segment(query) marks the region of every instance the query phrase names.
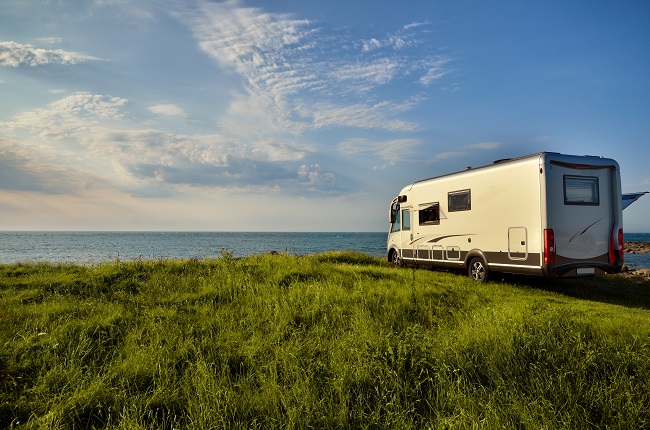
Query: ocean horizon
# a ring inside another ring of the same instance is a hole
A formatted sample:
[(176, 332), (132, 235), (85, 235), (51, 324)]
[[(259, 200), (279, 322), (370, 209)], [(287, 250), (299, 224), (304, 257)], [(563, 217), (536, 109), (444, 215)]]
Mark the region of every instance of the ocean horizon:
[(291, 254), (302, 255), (345, 250), (357, 251), (379, 257), (385, 255), (387, 232), (216, 232), (124, 231), (0, 231), (0, 263), (5, 264), (20, 262), (60, 262), (84, 264), (117, 260), (152, 259), (181, 259), (192, 258), (203, 259), (218, 258), (224, 250), (236, 257), (241, 257), (272, 252), (285, 252)]
[[(224, 250), (235, 257), (241, 257), (272, 252), (284, 252), (296, 255), (306, 255), (334, 251), (358, 251), (377, 257), (385, 257), (387, 232), (217, 232), (187, 231), (183, 232), (161, 231), (0, 231), (0, 264), (10, 264), (22, 262), (41, 262), (91, 264), (113, 261), (164, 259), (206, 259), (219, 258)], [(650, 268), (650, 254), (625, 254), (625, 262), (631, 269)], [(650, 242), (650, 233), (624, 233), (625, 240), (629, 242)]]

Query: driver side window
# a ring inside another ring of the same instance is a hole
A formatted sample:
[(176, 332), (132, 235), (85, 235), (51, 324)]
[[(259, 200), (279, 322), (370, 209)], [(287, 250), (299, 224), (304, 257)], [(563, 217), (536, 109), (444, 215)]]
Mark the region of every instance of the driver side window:
[(400, 218), (400, 212), (398, 211), (394, 221), (391, 226), (391, 232), (393, 232), (400, 231), (401, 227)]

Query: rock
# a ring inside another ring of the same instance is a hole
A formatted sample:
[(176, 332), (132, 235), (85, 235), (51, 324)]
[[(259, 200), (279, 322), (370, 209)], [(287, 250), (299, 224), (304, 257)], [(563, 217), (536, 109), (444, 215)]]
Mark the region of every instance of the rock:
[(639, 269), (634, 272), (636, 276), (641, 276), (645, 278), (650, 278), (650, 269)]
[(632, 254), (641, 253), (645, 253), (650, 252), (650, 242), (626, 242), (624, 246), (626, 254), (627, 253)]

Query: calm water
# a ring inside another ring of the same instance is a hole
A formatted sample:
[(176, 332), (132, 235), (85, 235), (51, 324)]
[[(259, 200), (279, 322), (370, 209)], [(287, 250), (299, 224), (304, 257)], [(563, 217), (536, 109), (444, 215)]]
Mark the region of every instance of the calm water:
[[(380, 257), (385, 256), (387, 232), (367, 233), (270, 233), (247, 232), (0, 232), (0, 263), (11, 263), (25, 261), (49, 261), (56, 262), (89, 263), (123, 259), (214, 258), (220, 256), (221, 249), (225, 249), (237, 257), (275, 251), (301, 255), (318, 253), (333, 250), (354, 250)], [(625, 263), (632, 268), (650, 268), (650, 253), (644, 254), (626, 254)], [(650, 242), (650, 233), (625, 234), (625, 240)]]
[(385, 252), (387, 233), (271, 233), (249, 232), (0, 232), (0, 263), (11, 263), (23, 261), (42, 261), (84, 263), (98, 262), (118, 259), (152, 259), (215, 258), (219, 256), (222, 249), (226, 249), (233, 255), (237, 257), (276, 251), (302, 255), (318, 253), (333, 250), (352, 250), (359, 251), (375, 256), (383, 256)]

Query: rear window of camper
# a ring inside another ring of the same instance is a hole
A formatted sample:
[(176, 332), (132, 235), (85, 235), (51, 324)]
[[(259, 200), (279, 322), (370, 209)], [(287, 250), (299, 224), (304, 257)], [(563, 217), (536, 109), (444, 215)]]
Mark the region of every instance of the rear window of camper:
[(471, 196), (469, 188), (468, 190), (457, 191), (448, 193), (448, 209), (450, 212), (457, 211), (463, 211), (471, 209)]
[(566, 205), (599, 205), (599, 186), (597, 177), (564, 175), (564, 200)]

